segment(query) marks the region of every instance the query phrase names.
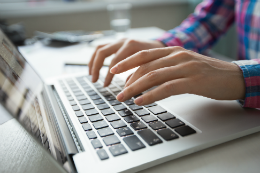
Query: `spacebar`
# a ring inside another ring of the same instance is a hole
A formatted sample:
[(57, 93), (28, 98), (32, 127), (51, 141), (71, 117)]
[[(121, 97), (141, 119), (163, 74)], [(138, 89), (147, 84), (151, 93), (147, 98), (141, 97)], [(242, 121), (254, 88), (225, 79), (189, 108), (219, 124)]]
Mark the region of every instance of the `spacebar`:
[(151, 146), (154, 145), (161, 143), (162, 143), (162, 140), (149, 129), (145, 129), (145, 130), (138, 131), (138, 135), (140, 135), (145, 142), (149, 145)]

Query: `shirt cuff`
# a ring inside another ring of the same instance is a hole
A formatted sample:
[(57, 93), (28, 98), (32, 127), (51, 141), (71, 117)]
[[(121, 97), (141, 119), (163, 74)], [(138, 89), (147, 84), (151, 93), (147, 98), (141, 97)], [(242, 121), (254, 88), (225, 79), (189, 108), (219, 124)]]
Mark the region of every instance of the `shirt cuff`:
[(234, 61), (232, 62), (236, 64), (239, 66), (243, 73), (246, 90), (245, 93), (245, 99), (243, 100), (239, 100), (239, 101), (243, 106), (244, 107), (256, 108), (260, 108), (260, 60), (258, 59), (254, 59), (252, 60), (248, 60)]

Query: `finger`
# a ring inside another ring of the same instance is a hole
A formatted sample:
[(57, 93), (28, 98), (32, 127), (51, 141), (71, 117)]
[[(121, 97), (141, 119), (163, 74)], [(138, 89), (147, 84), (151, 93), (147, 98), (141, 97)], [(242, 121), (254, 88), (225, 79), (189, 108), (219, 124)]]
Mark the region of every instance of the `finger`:
[(171, 54), (165, 57), (160, 58), (142, 65), (138, 68), (131, 78), (125, 85), (125, 87), (129, 86), (130, 85), (138, 79), (144, 75), (148, 73), (157, 69), (163, 68), (166, 67), (174, 66), (178, 64), (180, 64), (187, 61), (187, 54), (178, 52), (180, 53)]
[(127, 83), (127, 82), (131, 77), (133, 74), (133, 73), (129, 75), (126, 80), (125, 83)]
[(161, 100), (170, 96), (175, 95), (181, 94), (190, 93), (189, 83), (189, 79), (187, 78), (179, 78), (181, 79), (176, 79), (165, 83), (154, 89), (140, 96), (134, 100), (135, 104), (140, 105), (145, 105), (153, 103), (153, 102)]
[(111, 62), (110, 67), (109, 65), (109, 70), (106, 77), (104, 84), (104, 86), (108, 86), (111, 82), (113, 78), (114, 74), (111, 73), (110, 70), (114, 65), (131, 55), (132, 55), (134, 50), (133, 51), (132, 45), (127, 42), (125, 42), (120, 48), (117, 52), (115, 56)]
[(93, 62), (91, 74), (92, 74), (92, 82), (96, 82), (97, 81), (99, 76), (99, 72), (104, 63), (104, 59), (113, 54), (117, 52), (121, 46), (122, 44), (122, 42), (115, 42), (117, 43), (109, 44), (101, 48), (97, 51), (96, 56), (94, 59), (94, 62)]
[(141, 51), (129, 57), (121, 62), (119, 62), (116, 66), (111, 69), (111, 73), (112, 73), (116, 74), (121, 73), (133, 68), (137, 67), (141, 65), (157, 59), (163, 57), (164, 57), (174, 52), (179, 50), (179, 46), (178, 48), (166, 47), (168, 48), (162, 48), (152, 49)]
[(133, 74), (131, 78), (132, 79), (130, 79), (126, 82), (125, 87), (129, 86), (130, 85), (138, 79), (148, 73), (157, 69), (163, 68), (166, 67), (172, 66), (171, 62), (166, 58), (163, 59), (162, 58), (152, 61), (140, 66)]
[(166, 82), (172, 80), (180, 78), (182, 78), (186, 72), (185, 71), (187, 70), (181, 70), (181, 67), (179, 66), (175, 66), (173, 67), (167, 67), (156, 70), (149, 73), (143, 76), (136, 81), (131, 85), (125, 88), (122, 92), (118, 94), (117, 99), (122, 102), (148, 89)]
[(91, 75), (92, 66), (95, 58), (96, 56), (96, 54), (98, 50), (108, 44), (105, 44), (101, 45), (97, 46), (97, 47), (92, 56), (90, 60), (88, 65), (89, 69), (89, 75)]

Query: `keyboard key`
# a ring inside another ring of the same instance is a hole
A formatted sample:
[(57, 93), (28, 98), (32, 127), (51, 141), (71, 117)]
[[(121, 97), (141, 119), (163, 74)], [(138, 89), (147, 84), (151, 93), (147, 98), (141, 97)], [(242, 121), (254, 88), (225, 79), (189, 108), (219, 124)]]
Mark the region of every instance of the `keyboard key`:
[(79, 106), (72, 106), (72, 109), (75, 111), (79, 111), (80, 110)]
[(92, 89), (88, 84), (84, 84), (83, 86), (82, 84), (82, 88), (87, 92), (92, 90)]
[(134, 134), (131, 129), (127, 127), (122, 127), (124, 128), (117, 129), (116, 131), (119, 135), (120, 137)]
[(72, 91), (73, 93), (77, 92), (81, 92), (81, 90), (77, 87), (73, 88)]
[(134, 130), (138, 130), (143, 129), (148, 127), (144, 124), (144, 123), (140, 121), (141, 122), (136, 122), (131, 124), (131, 126)]
[(142, 109), (134, 112), (140, 117), (145, 115), (149, 115), (150, 113), (146, 110), (144, 109)]
[(87, 91), (87, 93), (89, 96), (96, 95), (98, 94), (93, 90), (89, 91)]
[(143, 106), (147, 108), (149, 107), (156, 106), (158, 105), (155, 103), (151, 103), (153, 104), (145, 105)]
[(104, 87), (100, 84), (95, 86), (96, 89), (100, 89)]
[(95, 107), (91, 104), (86, 104), (88, 105), (82, 105), (82, 109), (85, 110), (93, 109)]
[(94, 131), (87, 131), (86, 133), (89, 139), (96, 139), (97, 137)]
[(143, 116), (142, 119), (143, 120), (147, 123), (154, 122), (152, 121), (157, 121), (158, 120), (155, 116), (151, 115), (146, 115), (148, 116)]
[(117, 100), (113, 100), (108, 102), (113, 106), (121, 104), (122, 103)]
[(105, 128), (98, 130), (98, 135), (99, 133), (100, 137), (103, 137), (108, 136), (114, 134), (114, 133), (110, 127), (106, 128)]
[(92, 127), (89, 125), (91, 124), (85, 123), (83, 124), (82, 125), (83, 129), (86, 131), (92, 130)]
[(73, 97), (70, 96), (66, 98), (70, 101), (73, 101), (74, 100)]
[(87, 116), (89, 116), (94, 115), (100, 113), (95, 109), (91, 109), (86, 111), (85, 112)]
[(130, 105), (134, 104), (134, 100), (130, 99), (131, 100), (126, 100), (124, 103), (128, 105)]
[(118, 120), (120, 121), (116, 121), (110, 122), (110, 123), (114, 129), (116, 129), (127, 126), (122, 120)]
[(77, 98), (77, 100), (81, 101), (79, 100), (84, 100), (88, 98), (85, 96), (79, 96), (75, 97)]
[(108, 96), (112, 96), (112, 94), (111, 93), (107, 91), (107, 92), (100, 93), (105, 97)]
[(136, 98), (142, 95), (142, 93), (138, 94), (133, 97)]
[(116, 111), (120, 111), (126, 109), (128, 109), (122, 104), (114, 106), (114, 108)]
[(73, 106), (77, 105), (78, 104), (74, 101), (70, 101), (70, 105)]
[(117, 95), (122, 91), (117, 91), (119, 92), (112, 92), (116, 95)]
[(84, 96), (84, 95), (81, 91), (79, 92), (74, 93), (74, 94), (76, 97), (80, 96)]
[(112, 84), (111, 84), (107, 87), (110, 89), (116, 88), (116, 86)]
[(162, 122), (158, 121), (157, 122), (151, 123), (149, 124), (152, 129), (154, 130), (163, 129), (161, 128), (166, 128), (166, 127)]
[(80, 82), (80, 83), (83, 88), (86, 87), (91, 87), (84, 81)]
[(149, 129), (144, 129), (146, 130), (142, 130), (137, 132), (148, 145), (152, 146), (157, 144), (162, 143), (162, 140), (155, 134)]
[(116, 100), (116, 98), (114, 96), (110, 95), (109, 96), (105, 96), (105, 99), (108, 101)]
[(81, 105), (90, 104), (90, 101), (86, 99), (84, 100), (79, 101), (79, 102)]
[(129, 115), (133, 115), (133, 114), (130, 110), (126, 109), (125, 110), (119, 111), (118, 112), (122, 117), (129, 116)]
[(79, 111), (75, 111), (77, 117), (79, 117), (84, 116), (83, 112)]
[(64, 94), (68, 97), (71, 97), (71, 94), (69, 93)]
[(97, 107), (100, 111), (101, 110), (105, 109), (110, 108), (107, 104), (99, 104), (101, 105), (97, 105)]
[(105, 103), (103, 99), (96, 99), (98, 100), (93, 100), (94, 104), (99, 105), (100, 104), (104, 104)]
[(181, 126), (183, 127), (179, 127), (175, 129), (176, 132), (182, 136), (185, 136), (196, 133), (196, 131), (190, 127), (188, 126)]
[(132, 151), (138, 150), (144, 148), (145, 148), (145, 146), (140, 140), (137, 136), (133, 135), (134, 136), (131, 136), (123, 138), (124, 141)]
[(95, 91), (90, 87), (84, 87), (85, 92), (91, 91)]
[(168, 141), (171, 140), (179, 138), (178, 135), (177, 135), (169, 129), (167, 128), (168, 129), (163, 129), (156, 132), (161, 136), (161, 137)]
[(128, 152), (122, 144), (118, 144), (118, 145), (111, 146), (109, 149), (113, 156), (116, 156), (121, 155), (127, 153), (128, 153)]
[(183, 122), (178, 119), (172, 119), (165, 122), (165, 123), (172, 128), (175, 128), (180, 126), (185, 125)]
[(111, 136), (110, 136), (103, 138), (104, 143), (108, 146), (109, 145), (117, 144), (121, 142), (120, 141), (117, 136), (113, 135)]
[(172, 114), (168, 112), (166, 113), (165, 113), (158, 115), (158, 118), (163, 121), (166, 121), (170, 119), (174, 119), (176, 117), (172, 115)]
[(101, 160), (105, 160), (109, 158), (108, 154), (107, 153), (104, 149), (101, 149), (97, 150), (97, 153), (99, 157)]
[(129, 106), (131, 110), (135, 111), (138, 110), (143, 109), (143, 107), (141, 106), (136, 105), (132, 105), (130, 106)]
[(111, 92), (120, 92), (122, 90), (117, 88), (113, 88), (109, 90), (113, 91)]
[(100, 129), (106, 127), (108, 127), (108, 124), (104, 121), (97, 121), (99, 122), (94, 122), (93, 125), (95, 128), (96, 129)]
[(98, 121), (103, 120), (103, 117), (101, 115), (97, 114), (98, 115), (93, 115), (88, 117), (91, 122), (95, 122)]
[(87, 123), (89, 121), (85, 118), (87, 117), (82, 116), (84, 117), (80, 117), (78, 118), (80, 122), (81, 123)]
[(114, 114), (106, 116), (107, 121), (111, 122), (114, 121), (122, 119), (118, 116), (119, 115)]
[(101, 88), (97, 90), (101, 93), (106, 92), (107, 92), (107, 89), (103, 88)]
[(103, 109), (105, 110), (101, 110), (102, 114), (105, 116), (116, 113), (111, 109)]
[(124, 119), (127, 123), (131, 123), (135, 122), (140, 121), (139, 118), (134, 115), (132, 115), (124, 117)]
[(156, 115), (159, 114), (167, 112), (166, 110), (159, 106), (153, 106), (155, 107), (150, 107), (149, 110), (150, 111), (154, 114)]
[(98, 148), (102, 148), (103, 147), (101, 143), (98, 139), (95, 139), (91, 141), (92, 146), (93, 144), (94, 149)]
[(98, 95), (93, 95), (89, 97), (93, 100), (101, 99), (102, 98)]

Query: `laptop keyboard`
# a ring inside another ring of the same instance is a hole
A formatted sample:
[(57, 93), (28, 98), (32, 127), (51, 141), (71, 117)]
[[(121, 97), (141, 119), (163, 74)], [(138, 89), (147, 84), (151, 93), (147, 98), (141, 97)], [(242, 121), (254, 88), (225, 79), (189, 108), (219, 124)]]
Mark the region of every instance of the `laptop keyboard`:
[[(93, 84), (93, 86), (89, 85), (87, 81), (91, 82), (91, 76), (76, 77), (77, 82), (72, 79), (65, 79), (71, 91), (69, 91), (65, 84), (61, 80), (60, 83), (69, 102), (84, 130), (92, 145), (100, 159), (103, 160), (110, 158), (107, 153), (109, 151), (114, 157), (117, 156), (128, 153), (126, 145), (130, 150), (135, 151), (146, 147), (140, 139), (141, 139), (151, 146), (155, 145), (172, 140), (177, 140), (181, 135), (182, 137), (196, 133), (196, 131), (155, 103), (143, 106), (139, 106), (135, 104), (133, 99), (130, 99), (122, 103), (117, 100), (115, 96), (124, 88), (124, 82), (117, 79), (108, 87), (104, 88), (101, 83), (104, 78)], [(137, 130), (137, 136), (132, 132)], [(115, 134), (112, 129), (116, 130)], [(135, 98), (142, 94), (138, 94)]]

